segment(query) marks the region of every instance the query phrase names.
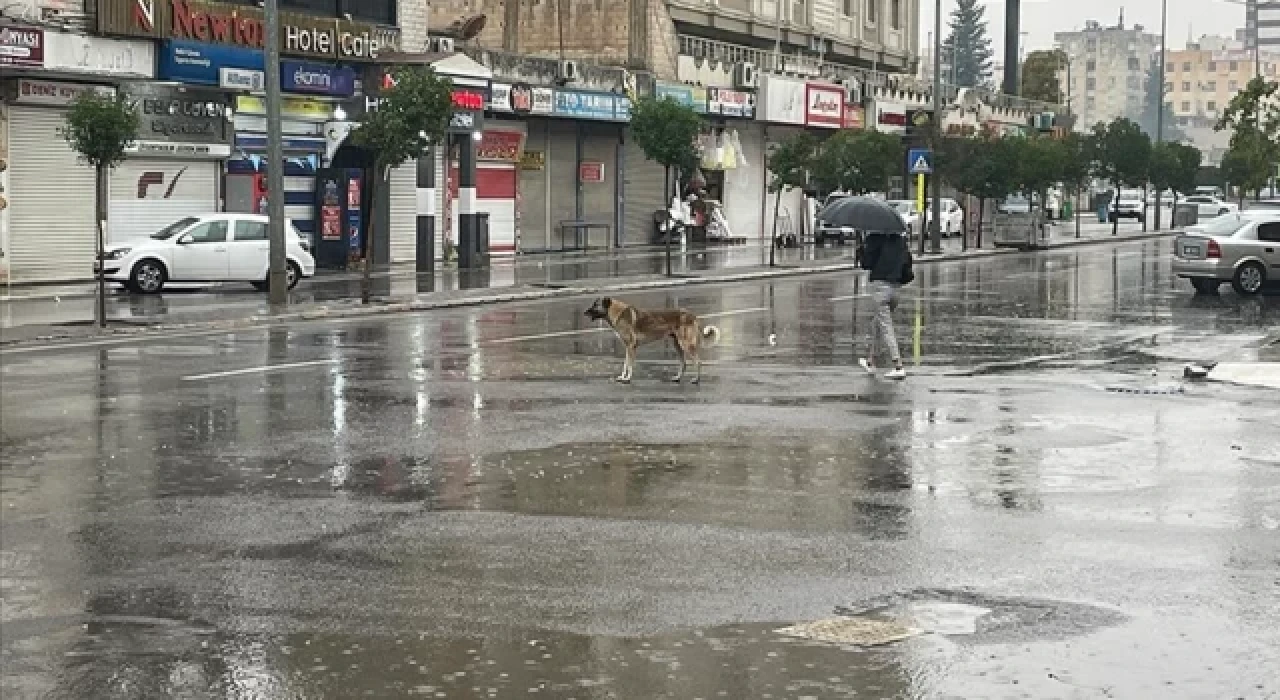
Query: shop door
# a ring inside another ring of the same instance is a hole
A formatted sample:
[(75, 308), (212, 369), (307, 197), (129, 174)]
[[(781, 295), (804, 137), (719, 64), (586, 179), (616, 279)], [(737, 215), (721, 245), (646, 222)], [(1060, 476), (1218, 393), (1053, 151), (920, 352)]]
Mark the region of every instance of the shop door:
[(666, 174), (662, 165), (648, 159), (636, 143), (628, 130), (625, 135), (622, 170), (623, 184), (621, 197), (623, 229), (618, 238), (621, 245), (640, 245), (652, 243), (654, 239), (654, 212), (669, 207), (669, 202), (665, 200), (663, 190)]
[[(515, 250), (515, 219), (517, 178), (514, 164), (485, 162), (477, 164), (476, 181), (476, 213), (489, 213), (489, 253), (513, 254)], [(451, 223), (454, 233), (458, 231), (458, 209), (456, 205), (458, 193), (459, 173), (455, 163), (449, 173), (451, 199), (455, 206), (451, 208)]]
[(218, 209), (218, 191), (219, 167), (217, 161), (194, 161), (151, 159), (128, 159), (113, 170), (109, 184), (109, 239), (111, 243), (121, 243), (144, 238), (183, 217), (216, 213)]
[(9, 114), (10, 142), (9, 202), (10, 242), (5, 254), (9, 256), (11, 280), (15, 282), (51, 281), (91, 277), (96, 247), (94, 219), (95, 179), (93, 169), (81, 164), (59, 132), (65, 125), (64, 110), (12, 107)]

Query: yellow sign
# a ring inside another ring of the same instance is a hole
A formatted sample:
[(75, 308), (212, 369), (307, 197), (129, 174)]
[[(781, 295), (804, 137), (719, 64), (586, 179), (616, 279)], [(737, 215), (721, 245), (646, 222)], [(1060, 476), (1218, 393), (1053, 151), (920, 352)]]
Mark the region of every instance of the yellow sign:
[[(310, 121), (327, 121), (332, 119), (333, 105), (329, 103), (317, 100), (305, 98), (291, 98), (287, 97), (282, 100), (282, 118)], [(266, 115), (266, 106), (264, 98), (252, 96), (238, 96), (236, 100), (236, 112), (241, 114)]]
[(520, 170), (538, 171), (543, 170), (545, 166), (545, 155), (544, 151), (536, 150), (526, 150), (521, 153), (519, 161)]
[(917, 174), (917, 188), (916, 211), (921, 214), (921, 230), (922, 236), (928, 227), (924, 225), (925, 215), (924, 217), (925, 201), (925, 174)]

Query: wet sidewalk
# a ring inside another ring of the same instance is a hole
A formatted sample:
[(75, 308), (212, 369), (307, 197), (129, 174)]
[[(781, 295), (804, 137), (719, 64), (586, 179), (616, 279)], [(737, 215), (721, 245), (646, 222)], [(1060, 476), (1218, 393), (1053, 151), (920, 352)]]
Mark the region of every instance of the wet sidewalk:
[[(666, 276), (666, 252), (660, 247), (581, 253), (550, 253), (495, 260), (489, 268), (465, 271), (450, 265), (438, 266), (434, 275), (417, 275), (411, 265), (396, 265), (374, 272), (372, 290), (375, 310), (360, 304), (361, 277), (357, 272), (325, 272), (301, 283), (291, 295), (286, 317), (315, 317), (349, 312), (356, 315), (359, 308), (374, 312), (469, 305), (614, 290), (619, 291), (853, 269), (853, 248), (848, 246), (775, 250), (775, 267), (769, 267), (769, 248), (757, 245), (726, 246), (672, 247), (670, 277)], [(176, 285), (159, 295), (141, 296), (115, 288), (108, 289), (108, 316), (117, 327), (106, 332), (129, 332), (140, 327), (173, 326), (233, 321), (256, 322), (282, 317), (268, 307), (265, 296), (246, 285), (224, 284), (208, 287), (183, 289)], [(92, 325), (94, 284), (56, 286), (13, 286), (0, 299), (0, 344), (100, 334)], [(1085, 225), (1078, 240), (1070, 224), (1058, 228), (1050, 241), (1050, 248), (1117, 240), (1110, 235), (1110, 226)], [(1018, 252), (1009, 248), (962, 249), (960, 238), (944, 239), (942, 256), (925, 255), (923, 261)], [(1135, 227), (1121, 228), (1119, 240), (1138, 239), (1169, 234), (1144, 233)]]

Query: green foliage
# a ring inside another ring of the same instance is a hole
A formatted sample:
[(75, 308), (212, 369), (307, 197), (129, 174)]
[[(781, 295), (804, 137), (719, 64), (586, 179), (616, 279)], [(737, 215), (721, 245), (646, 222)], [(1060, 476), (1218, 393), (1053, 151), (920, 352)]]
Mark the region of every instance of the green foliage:
[(1191, 146), (1174, 142), (1162, 142), (1154, 145), (1151, 153), (1149, 181), (1158, 192), (1167, 189), (1183, 194), (1193, 191), (1202, 156), (1199, 150)]
[(630, 127), (636, 142), (649, 159), (669, 169), (674, 167), (681, 173), (691, 173), (697, 168), (698, 160), (696, 140), (703, 127), (703, 121), (692, 108), (678, 103), (669, 98), (658, 99), (647, 96), (639, 99), (632, 105)]
[(137, 138), (140, 120), (134, 105), (122, 94), (111, 95), (88, 89), (75, 99), (65, 117), (64, 137), (72, 149), (78, 153), (95, 169), (112, 168), (125, 159), (125, 147)]
[(939, 174), (959, 192), (983, 199), (1002, 199), (1016, 190), (1014, 179), (1018, 155), (1015, 150), (1013, 139), (990, 135), (979, 138), (948, 138), (943, 140), (938, 150), (937, 163)]
[(1094, 158), (1094, 145), (1090, 136), (1072, 131), (1062, 141), (1065, 159), (1062, 164), (1061, 179), (1071, 191), (1078, 192), (1088, 185)]
[(1272, 165), (1277, 159), (1277, 149), (1274, 142), (1266, 138), (1262, 131), (1251, 129), (1241, 129), (1232, 136), (1230, 149), (1224, 157), (1221, 168), (1224, 175), (1231, 184), (1240, 188), (1241, 198), (1248, 192), (1258, 192), (1264, 187), (1273, 171)]
[(1142, 129), (1153, 140), (1157, 140), (1157, 102), (1161, 103), (1164, 110), (1162, 128), (1164, 141), (1182, 141), (1185, 137), (1176, 124), (1176, 118), (1171, 103), (1164, 100), (1165, 77), (1161, 74), (1159, 61), (1154, 61), (1147, 72), (1145, 93), (1146, 97), (1138, 122)]
[(974, 87), (987, 85), (991, 81), (993, 52), (990, 39), (987, 34), (987, 21), (985, 17), (985, 7), (976, 0), (958, 0), (949, 22), (951, 33), (943, 43), (943, 56), (951, 56), (956, 85), (963, 87)]
[(1138, 124), (1126, 118), (1117, 118), (1109, 124), (1100, 123), (1093, 128), (1092, 139), (1094, 145), (1093, 172), (1097, 177), (1108, 181), (1118, 187), (1140, 187), (1145, 183), (1148, 175), (1152, 144), (1150, 139)]
[(1274, 140), (1280, 131), (1280, 105), (1277, 106), (1275, 97), (1280, 85), (1260, 77), (1254, 77), (1245, 88), (1234, 96), (1224, 110), (1223, 114), (1215, 128), (1220, 131), (1230, 129), (1238, 133), (1243, 130), (1252, 130), (1260, 132)]
[(807, 186), (809, 170), (819, 148), (818, 140), (808, 133), (798, 133), (780, 144), (767, 156), (767, 168), (770, 173), (768, 188), (769, 192), (777, 192), (787, 188), (802, 188)]
[(900, 138), (876, 131), (862, 130), (840, 130), (820, 144), (808, 165), (813, 184), (822, 192), (842, 191), (852, 194), (862, 194), (884, 190), (890, 177), (899, 173), (904, 154)]
[(437, 75), (430, 67), (404, 67), (393, 72), (395, 86), (385, 91), (377, 109), (369, 113), (362, 124), (352, 134), (354, 143), (372, 153), (379, 171), (399, 165), (424, 153), (430, 146), (443, 143), (452, 113), (451, 81)]
[(1023, 64), (1021, 80), (1021, 96), (1027, 99), (1040, 101), (1052, 104), (1063, 104), (1065, 100), (1062, 86), (1058, 78), (1059, 71), (1065, 69), (1068, 58), (1062, 50), (1036, 50), (1027, 55)]
[(1045, 193), (1055, 184), (1064, 180), (1064, 165), (1070, 157), (1063, 141), (1045, 136), (1012, 139), (1013, 150), (1016, 155), (1016, 162), (1013, 167), (1016, 174), (1014, 181), (1017, 189), (1030, 197), (1034, 195), (1042, 204), (1046, 200)]
[(1254, 77), (1244, 89), (1233, 97), (1216, 126), (1218, 130), (1233, 129), (1229, 150), (1222, 162), (1222, 173), (1230, 183), (1241, 187), (1241, 195), (1248, 191), (1257, 192), (1266, 184), (1274, 165), (1280, 158), (1280, 106), (1276, 102), (1280, 86), (1261, 77)]

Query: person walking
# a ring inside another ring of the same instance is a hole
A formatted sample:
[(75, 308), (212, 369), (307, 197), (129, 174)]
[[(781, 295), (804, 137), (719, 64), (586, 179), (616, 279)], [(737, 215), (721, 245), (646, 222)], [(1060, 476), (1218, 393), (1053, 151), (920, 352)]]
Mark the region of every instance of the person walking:
[(870, 271), (871, 291), (875, 306), (875, 313), (868, 337), (868, 351), (866, 356), (858, 360), (861, 367), (869, 373), (874, 374), (876, 370), (876, 359), (882, 343), (894, 367), (884, 375), (886, 379), (903, 380), (906, 376), (894, 330), (893, 311), (897, 309), (901, 287), (914, 279), (912, 258), (905, 236), (898, 234), (869, 234), (859, 255), (862, 269)]

